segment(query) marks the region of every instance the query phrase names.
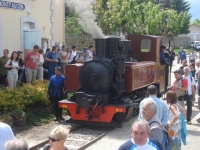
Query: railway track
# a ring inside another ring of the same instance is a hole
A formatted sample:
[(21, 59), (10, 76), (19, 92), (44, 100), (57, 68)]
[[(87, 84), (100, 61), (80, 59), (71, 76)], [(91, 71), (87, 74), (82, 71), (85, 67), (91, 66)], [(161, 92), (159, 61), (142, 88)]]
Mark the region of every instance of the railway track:
[[(65, 144), (69, 150), (83, 150), (90, 145), (95, 143), (97, 141), (103, 137), (108, 133), (114, 129), (114, 128), (95, 127), (93, 127), (85, 126), (79, 125), (81, 126), (77, 126), (71, 129), (70, 128), (69, 134), (70, 132), (69, 136), (66, 141)], [(38, 150), (50, 141), (46, 140), (28, 149), (31, 150)]]

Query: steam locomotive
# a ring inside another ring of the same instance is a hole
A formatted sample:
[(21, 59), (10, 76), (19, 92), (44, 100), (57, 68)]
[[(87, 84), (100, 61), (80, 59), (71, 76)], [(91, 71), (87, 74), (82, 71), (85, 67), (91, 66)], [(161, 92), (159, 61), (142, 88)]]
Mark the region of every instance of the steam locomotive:
[(65, 87), (67, 91), (75, 93), (71, 98), (63, 100), (59, 102), (59, 107), (67, 109), (68, 113), (72, 118), (65, 122), (80, 124), (116, 127), (121, 127), (124, 121), (126, 121), (138, 113), (139, 105), (140, 101), (147, 96), (146, 91), (147, 86), (153, 84), (157, 86), (159, 95), (165, 92), (169, 79), (167, 67), (160, 64), (160, 47), (162, 43), (162, 37), (139, 35), (128, 35), (126, 40), (116, 36), (108, 36), (105, 38), (99, 39), (95, 39), (96, 56), (95, 59), (87, 62), (79, 62), (67, 65), (65, 73), (66, 78)]

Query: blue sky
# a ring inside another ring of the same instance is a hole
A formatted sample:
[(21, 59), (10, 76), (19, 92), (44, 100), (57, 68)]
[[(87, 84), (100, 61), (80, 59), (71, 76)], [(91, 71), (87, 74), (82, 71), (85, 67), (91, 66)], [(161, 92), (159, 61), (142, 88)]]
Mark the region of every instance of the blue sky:
[(187, 1), (192, 4), (190, 5), (191, 7), (190, 11), (189, 11), (192, 15), (191, 21), (192, 23), (195, 19), (199, 18), (197, 19), (200, 19), (200, 0), (184, 0)]

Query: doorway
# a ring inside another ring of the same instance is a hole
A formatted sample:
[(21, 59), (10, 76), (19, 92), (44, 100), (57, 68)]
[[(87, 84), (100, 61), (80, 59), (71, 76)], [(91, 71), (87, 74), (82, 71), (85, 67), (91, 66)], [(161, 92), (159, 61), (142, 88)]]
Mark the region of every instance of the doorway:
[(32, 31), (29, 30), (29, 31), (24, 30), (23, 32), (24, 44), (24, 55), (26, 55), (26, 53), (30, 51), (33, 47), (35, 45), (39, 45), (40, 41), (39, 43), (40, 35), (39, 37), (39, 32), (38, 30)]

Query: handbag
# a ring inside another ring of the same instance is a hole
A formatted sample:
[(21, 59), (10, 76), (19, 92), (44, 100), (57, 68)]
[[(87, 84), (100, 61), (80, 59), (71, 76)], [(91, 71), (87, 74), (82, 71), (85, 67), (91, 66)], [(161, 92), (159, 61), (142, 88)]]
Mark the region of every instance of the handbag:
[(183, 96), (179, 96), (178, 99), (178, 101), (190, 101), (191, 99), (191, 95), (188, 95), (188, 94), (187, 90)]

